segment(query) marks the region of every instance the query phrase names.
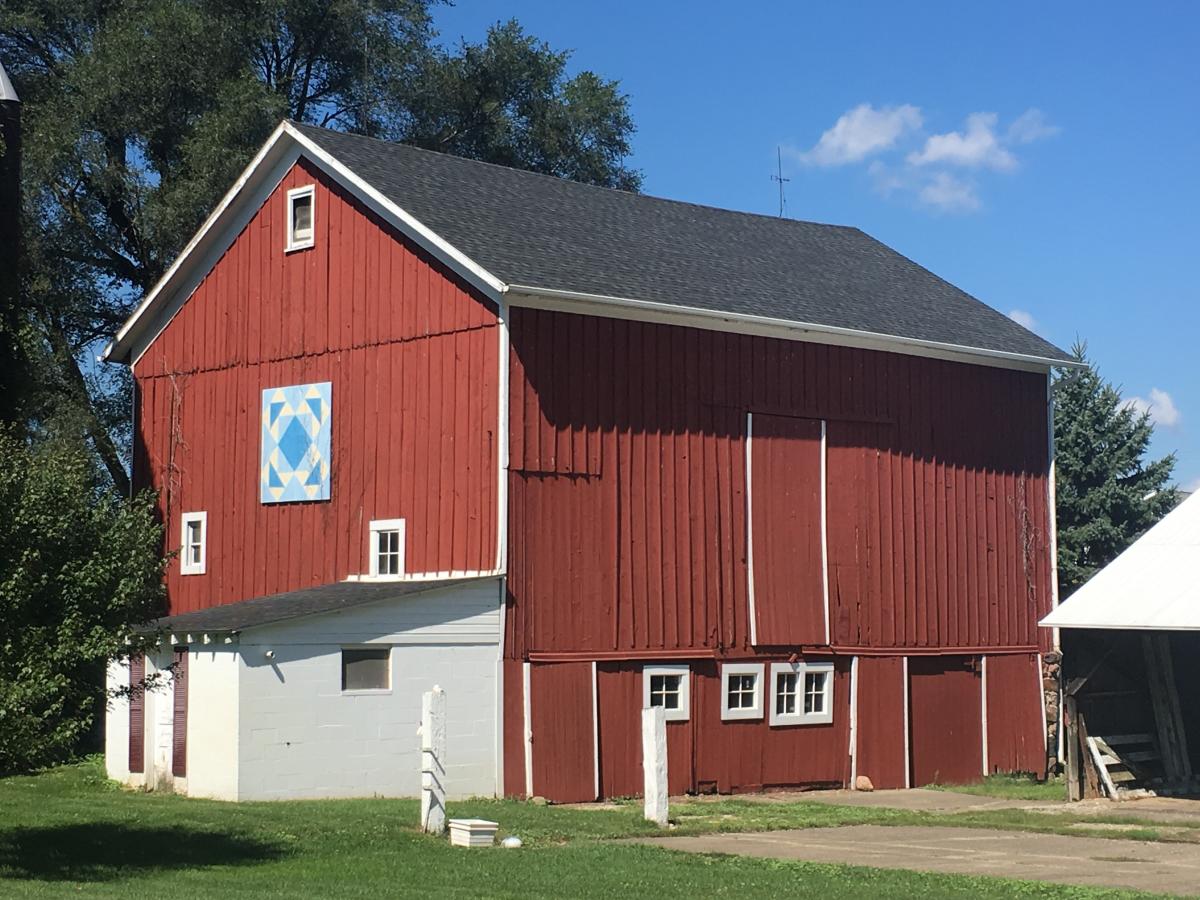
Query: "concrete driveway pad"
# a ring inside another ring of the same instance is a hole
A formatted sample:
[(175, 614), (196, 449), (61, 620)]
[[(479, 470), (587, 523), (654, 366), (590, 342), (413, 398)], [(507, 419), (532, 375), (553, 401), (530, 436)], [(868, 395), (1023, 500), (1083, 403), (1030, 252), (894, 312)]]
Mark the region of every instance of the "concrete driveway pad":
[(1200, 852), (1196, 845), (935, 826), (888, 826), (862, 825), (757, 833), (651, 838), (639, 841), (674, 850), (870, 866), (869, 867), (1017, 878), (1067, 884), (1122, 888), (1185, 895), (1200, 894)]

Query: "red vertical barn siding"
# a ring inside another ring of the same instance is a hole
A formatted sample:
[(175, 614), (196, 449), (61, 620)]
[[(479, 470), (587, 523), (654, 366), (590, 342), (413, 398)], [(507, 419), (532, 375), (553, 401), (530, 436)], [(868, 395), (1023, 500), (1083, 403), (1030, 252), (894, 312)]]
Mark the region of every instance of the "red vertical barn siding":
[[(848, 659), (836, 659), (832, 700), (833, 722), (829, 724), (770, 726), (770, 660), (764, 663), (764, 715), (762, 719), (723, 721), (721, 717), (722, 700), (719, 664), (708, 664), (693, 703), (696, 717), (696, 779), (700, 785), (714, 785), (719, 792), (744, 792), (780, 786), (843, 786), (848, 782), (850, 761), (848, 739), (850, 692)], [(825, 661), (806, 657), (810, 662)]]
[(948, 784), (976, 782), (982, 778), (982, 689), (977, 657), (926, 656), (909, 658), (909, 701), (912, 783), (915, 788), (934, 783)]
[(131, 691), (129, 707), (129, 725), (128, 768), (131, 773), (140, 773), (145, 771), (145, 695), (144, 687), (145, 673), (145, 656), (139, 653), (131, 656), (129, 664), (130, 668), (130, 685)]
[(868, 776), (877, 789), (906, 787), (906, 724), (904, 716), (905, 681), (903, 659), (894, 657), (864, 657), (858, 660), (857, 735), (857, 774)]
[[(597, 672), (601, 797), (641, 796), (643, 789), (641, 730), (641, 712), (643, 700), (642, 663), (601, 663)], [(671, 794), (680, 794), (694, 790), (694, 723), (697, 706), (697, 672), (694, 666), (691, 675), (692, 708), (690, 721), (667, 722), (668, 764), (668, 789)]]
[(751, 501), (753, 537), (753, 595), (758, 645), (813, 645), (825, 643), (825, 609), (821, 527), (822, 423), (818, 420), (754, 414), (751, 421)]
[(592, 664), (585, 662), (552, 664), (533, 664), (530, 671), (532, 729), (533, 793), (560, 802), (578, 802), (596, 799), (594, 737)]
[[(745, 442), (746, 412), (826, 420), (832, 644), (842, 648), (1032, 648), (1048, 641), (1035, 622), (1050, 610), (1045, 375), (857, 349), (517, 308), (511, 316), (510, 429), (511, 469), (525, 479), (535, 473), (594, 480), (584, 488), (560, 488), (571, 500), (560, 506), (546, 491), (530, 516), (529, 494), (514, 490), (508, 554), (514, 565), (505, 651), (517, 658), (540, 652), (748, 649)], [(564, 602), (551, 531), (578, 527), (583, 493), (599, 521), (587, 525), (602, 547), (579, 555), (569, 577), (589, 592), (572, 629), (542, 628), (546, 611)]]
[(188, 707), (188, 650), (184, 648), (175, 648), (173, 655), (174, 668), (172, 673), (173, 691), (172, 749), (172, 775), (183, 778), (187, 773), (187, 729)]
[(1038, 656), (1034, 654), (1011, 654), (986, 657), (988, 766), (990, 772), (1027, 772), (1040, 774), (1045, 768), (1046, 751), (1041, 706), (1042, 675)]
[[(488, 571), (496, 566), (498, 331), (494, 308), (444, 267), (391, 229), (308, 163), (301, 161), (284, 179), (164, 330), (134, 365), (137, 390), (135, 462), (139, 483), (157, 486), (170, 550), (178, 543), (182, 511), (208, 510), (207, 575), (179, 577), (177, 562), (169, 566), (167, 583), (173, 613), (342, 579), (365, 571), (369, 520), (405, 517), (407, 572)], [(328, 502), (272, 504), (259, 503), (260, 399), (262, 389), (325, 380), (332, 381), (332, 496)], [(289, 188), (316, 182), (316, 244), (311, 250), (284, 253), (285, 195)]]
[(519, 660), (505, 659), (503, 663), (502, 738), (503, 795), (509, 797), (525, 797), (527, 788), (526, 781), (524, 732), (525, 728), (524, 709), (524, 664)]

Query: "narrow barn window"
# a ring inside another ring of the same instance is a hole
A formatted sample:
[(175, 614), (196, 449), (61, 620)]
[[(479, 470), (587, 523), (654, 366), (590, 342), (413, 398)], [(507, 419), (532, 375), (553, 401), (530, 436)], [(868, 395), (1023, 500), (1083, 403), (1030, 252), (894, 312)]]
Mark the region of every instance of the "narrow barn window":
[(404, 575), (404, 555), (405, 519), (392, 519), (390, 520), (378, 520), (370, 522), (369, 561), (369, 573), (371, 577), (388, 578), (396, 578)]
[(833, 678), (833, 665), (828, 663), (773, 663), (771, 667), (771, 684), (772, 690), (770, 724), (776, 726), (818, 724), (828, 724), (832, 722), (833, 710), (832, 698)]
[(314, 246), (315, 224), (315, 186), (309, 185), (288, 191), (287, 198), (287, 252)]
[(206, 570), (206, 536), (207, 512), (185, 512), (182, 517), (181, 560), (180, 571), (182, 575), (191, 575), (204, 574)]
[(659, 706), (664, 708), (667, 721), (687, 721), (690, 716), (690, 671), (687, 665), (651, 666), (643, 668), (643, 709)]
[(760, 664), (724, 664), (722, 668), (722, 720), (761, 719), (763, 715), (763, 680), (764, 666)]
[(342, 675), (342, 692), (390, 690), (390, 647), (380, 647), (344, 648), (341, 655)]

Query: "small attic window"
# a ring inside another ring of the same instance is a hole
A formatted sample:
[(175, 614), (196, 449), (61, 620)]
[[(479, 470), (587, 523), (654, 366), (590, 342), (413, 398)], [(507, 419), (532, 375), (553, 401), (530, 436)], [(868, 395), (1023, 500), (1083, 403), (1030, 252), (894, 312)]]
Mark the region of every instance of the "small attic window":
[(314, 246), (315, 222), (315, 185), (309, 185), (288, 191), (287, 196), (287, 244), (286, 248), (288, 252)]

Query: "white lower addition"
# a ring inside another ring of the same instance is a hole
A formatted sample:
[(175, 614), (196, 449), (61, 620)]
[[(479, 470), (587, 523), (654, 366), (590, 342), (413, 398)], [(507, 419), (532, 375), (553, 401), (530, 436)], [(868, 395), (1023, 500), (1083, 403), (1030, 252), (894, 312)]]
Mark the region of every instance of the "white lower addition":
[[(229, 642), (189, 643), (186, 778), (172, 777), (173, 687), (169, 680), (145, 696), (145, 773), (129, 772), (129, 701), (111, 701), (106, 720), (106, 765), (109, 777), (135, 787), (170, 789), (192, 796), (228, 800), (252, 800), (419, 795), (421, 779), (420, 726), (422, 694), (439, 684), (447, 693), (447, 793), (451, 798), (497, 795), (497, 655), (500, 638), (500, 579), (494, 579), (248, 629)], [(389, 646), (390, 688), (372, 691), (342, 691), (342, 648)], [(146, 659), (148, 673), (168, 665), (173, 651), (166, 646)], [(108, 675), (109, 688), (129, 684), (128, 666), (112, 665)]]

